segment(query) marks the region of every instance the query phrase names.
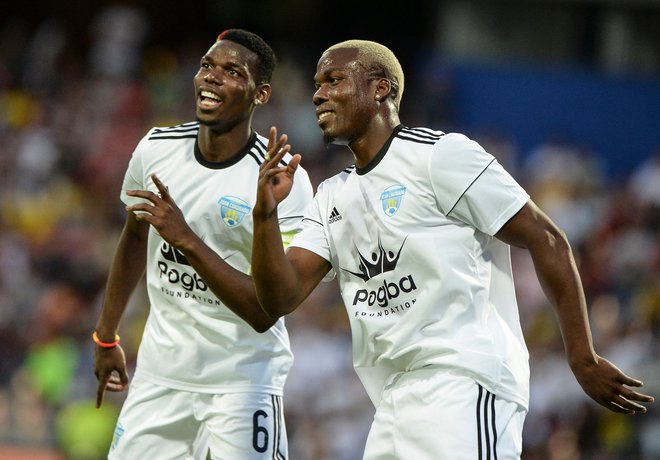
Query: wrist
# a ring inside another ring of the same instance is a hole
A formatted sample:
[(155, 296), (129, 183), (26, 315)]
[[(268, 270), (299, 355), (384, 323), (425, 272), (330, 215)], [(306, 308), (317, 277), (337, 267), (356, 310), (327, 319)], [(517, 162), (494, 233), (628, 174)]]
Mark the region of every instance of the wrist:
[(187, 256), (199, 252), (200, 248), (204, 247), (205, 244), (202, 239), (192, 232), (189, 238), (179, 240), (177, 243), (172, 245)]
[(119, 344), (120, 340), (120, 336), (115, 333), (113, 339), (108, 341), (101, 339), (95, 330), (92, 335), (92, 339), (96, 345), (102, 348), (108, 349), (115, 348)]
[(587, 366), (591, 366), (598, 363), (598, 357), (595, 352), (590, 352), (588, 353), (567, 353), (567, 358), (569, 366), (572, 369), (581, 368)]
[(273, 220), (278, 221), (278, 207), (276, 206), (270, 210), (262, 209), (258, 206), (255, 206), (252, 213), (254, 221), (265, 222), (271, 221)]

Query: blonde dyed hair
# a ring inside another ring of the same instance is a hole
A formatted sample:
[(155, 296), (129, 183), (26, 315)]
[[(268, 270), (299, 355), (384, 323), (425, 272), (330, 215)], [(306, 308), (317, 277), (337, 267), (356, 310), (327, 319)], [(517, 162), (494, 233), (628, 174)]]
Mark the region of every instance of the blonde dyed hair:
[(392, 51), (384, 45), (373, 41), (353, 39), (338, 43), (328, 48), (326, 52), (337, 49), (357, 49), (358, 53), (356, 59), (368, 72), (375, 72), (377, 76), (382, 76), (394, 83), (391, 90), (394, 96), (396, 108), (399, 109), (404, 89), (404, 77), (403, 70), (398, 60)]

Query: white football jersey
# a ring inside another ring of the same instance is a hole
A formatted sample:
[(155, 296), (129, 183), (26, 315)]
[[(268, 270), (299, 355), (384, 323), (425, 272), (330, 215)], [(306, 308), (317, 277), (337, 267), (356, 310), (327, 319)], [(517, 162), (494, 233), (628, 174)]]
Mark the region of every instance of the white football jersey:
[[(280, 395), (293, 359), (283, 318), (264, 333), (258, 333), (229, 309), (215, 296), (181, 253), (166, 243), (152, 226), (149, 233), (146, 275), (147, 288), (151, 306), (138, 354), (136, 373), (154, 383), (180, 390), (213, 393), (257, 391)], [(150, 177), (154, 172), (166, 186), (192, 229), (203, 241), (230, 265), (241, 272), (249, 273), (253, 231), (252, 209), (255, 202), (259, 169), (267, 149), (267, 139), (254, 133), (244, 151), (227, 162), (213, 163), (204, 159), (197, 145), (198, 122), (167, 128), (152, 128), (136, 147), (126, 173), (122, 189), (122, 200), (128, 205), (140, 200), (126, 195), (126, 190), (148, 190), (158, 193)], [(296, 173), (293, 190), (279, 208), (280, 225), (285, 242), (300, 229), (305, 208), (311, 202), (313, 191), (306, 171), (299, 166)], [(287, 162), (292, 158), (289, 154), (282, 161)]]
[(521, 330), (511, 267), (509, 246), (492, 236), (528, 202), (529, 196), (503, 168), (477, 143), (460, 134), (399, 126), (374, 160), (364, 169), (352, 167), (321, 183), (304, 222), (303, 231), (295, 236), (291, 245), (308, 249), (329, 261), (333, 268), (328, 277), (337, 276), (352, 328), (354, 366), (373, 402), (378, 404), (382, 389), (397, 372), (432, 367), (450, 369), (471, 376), (486, 388), (501, 397), (527, 407), (529, 378), (528, 353)]

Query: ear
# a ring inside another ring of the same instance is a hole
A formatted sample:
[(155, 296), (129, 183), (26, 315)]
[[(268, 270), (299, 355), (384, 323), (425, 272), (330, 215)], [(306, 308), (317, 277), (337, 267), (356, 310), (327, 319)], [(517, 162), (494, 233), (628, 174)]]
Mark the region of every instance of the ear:
[(256, 95), (255, 93), (254, 101), (255, 105), (262, 105), (267, 103), (270, 97), (271, 93), (271, 84), (262, 84), (257, 87)]
[(389, 79), (385, 78), (380, 78), (376, 81), (375, 94), (374, 96), (375, 100), (380, 101), (385, 100), (389, 95), (392, 89), (391, 84)]

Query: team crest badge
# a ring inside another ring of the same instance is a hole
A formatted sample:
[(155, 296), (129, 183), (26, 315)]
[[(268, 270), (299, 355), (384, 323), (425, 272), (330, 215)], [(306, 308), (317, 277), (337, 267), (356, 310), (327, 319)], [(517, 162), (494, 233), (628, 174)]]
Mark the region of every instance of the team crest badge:
[(118, 422), (115, 427), (115, 429), (112, 440), (110, 448), (110, 450), (114, 450), (117, 446), (125, 430), (121, 423)]
[(231, 196), (224, 196), (226, 197), (221, 197), (218, 203), (220, 207), (220, 213), (222, 221), (229, 227), (232, 228), (240, 225), (245, 215), (249, 213), (251, 209), (247, 202), (239, 198)]
[(393, 216), (397, 211), (401, 205), (402, 199), (406, 191), (406, 187), (399, 184), (386, 188), (380, 196), (380, 198), (383, 210), (387, 216)]

